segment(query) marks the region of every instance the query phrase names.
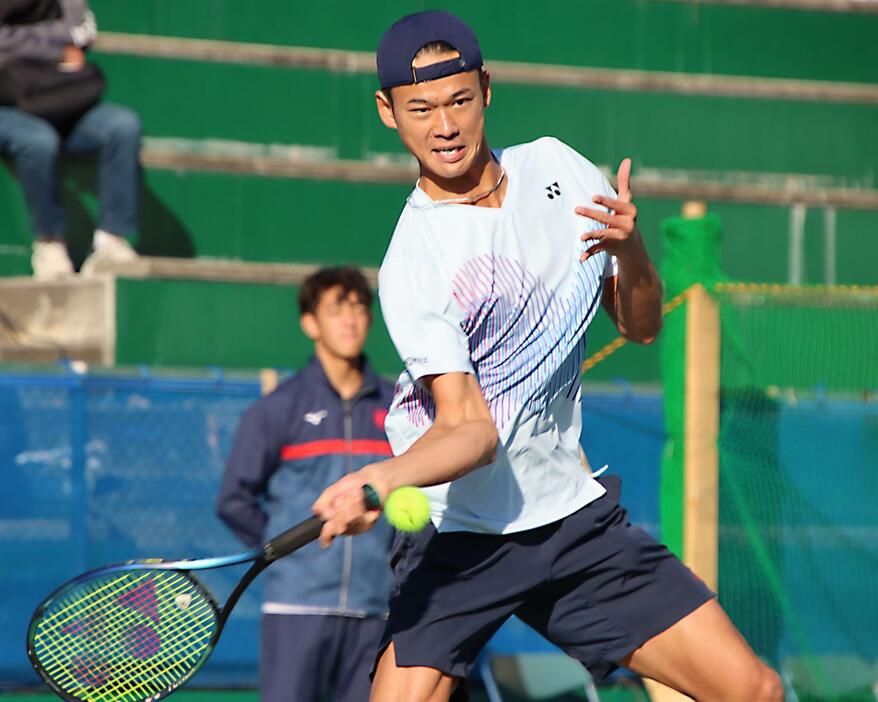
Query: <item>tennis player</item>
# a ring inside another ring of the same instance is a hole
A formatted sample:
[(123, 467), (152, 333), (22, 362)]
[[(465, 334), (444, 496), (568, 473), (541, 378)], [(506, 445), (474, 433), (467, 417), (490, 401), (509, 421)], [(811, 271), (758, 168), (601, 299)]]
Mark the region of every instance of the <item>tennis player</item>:
[(581, 368), (588, 327), (601, 303), (626, 339), (650, 344), (661, 330), (661, 285), (638, 231), (629, 183), (630, 160), (619, 166), (617, 195), (593, 163), (551, 136), (493, 152), (485, 135), (485, 113), (491, 102), (491, 87), (475, 34), (460, 19), (435, 10), (403, 17), (388, 30), (378, 47), (378, 115), (420, 163), (420, 177), (407, 200), (380, 271), (379, 294), (385, 321), (405, 366), (386, 425), (395, 456), (344, 477), (318, 497), (312, 509), (327, 521), (320, 541), (368, 530), (380, 515), (365, 505), (363, 485), (371, 486), (382, 499), (402, 484), (424, 486), (430, 499), (432, 523), (425, 531), (398, 538), (392, 560), (396, 584), (370, 699), (379, 702), (427, 702), (466, 699), (465, 680), (480, 649), (513, 613), (585, 665), (598, 680), (619, 664), (700, 700), (752, 702), (783, 699), (780, 679), (757, 658), (716, 602), (714, 594), (664, 547), (630, 524), (619, 502), (619, 479), (589, 476), (579, 464)]

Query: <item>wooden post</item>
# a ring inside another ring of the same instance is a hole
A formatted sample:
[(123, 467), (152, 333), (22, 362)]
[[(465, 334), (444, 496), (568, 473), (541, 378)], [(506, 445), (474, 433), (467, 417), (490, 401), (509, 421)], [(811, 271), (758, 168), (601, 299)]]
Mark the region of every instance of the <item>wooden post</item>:
[[(688, 291), (686, 309), (684, 454), (684, 529), (683, 540), (684, 562), (716, 592), (718, 582), (718, 456), (720, 329), (718, 307), (702, 285), (697, 284)], [(643, 679), (650, 698), (653, 702), (683, 702), (691, 699), (653, 680)]]
[(684, 528), (684, 559), (688, 566), (714, 590), (718, 587), (718, 469), (720, 338), (720, 323), (718, 305), (701, 285), (695, 285), (690, 291), (686, 310), (684, 472), (685, 497)]

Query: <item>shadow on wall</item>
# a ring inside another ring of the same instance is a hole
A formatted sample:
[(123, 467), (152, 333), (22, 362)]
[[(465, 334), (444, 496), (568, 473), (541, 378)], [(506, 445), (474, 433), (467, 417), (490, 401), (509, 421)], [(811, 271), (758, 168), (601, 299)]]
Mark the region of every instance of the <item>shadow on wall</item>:
[[(62, 200), (67, 216), (67, 239), (71, 257), (78, 270), (89, 251), (92, 235), (96, 227), (97, 197), (97, 173), (93, 160), (68, 158), (63, 170)], [(140, 212), (139, 235), (135, 246), (140, 255), (186, 258), (193, 258), (196, 254), (192, 237), (178, 217), (171, 211), (141, 179), (140, 192)]]
[(30, 262), (32, 238), (30, 231), (29, 217), (11, 161), (0, 156), (0, 276), (25, 276), (30, 274)]

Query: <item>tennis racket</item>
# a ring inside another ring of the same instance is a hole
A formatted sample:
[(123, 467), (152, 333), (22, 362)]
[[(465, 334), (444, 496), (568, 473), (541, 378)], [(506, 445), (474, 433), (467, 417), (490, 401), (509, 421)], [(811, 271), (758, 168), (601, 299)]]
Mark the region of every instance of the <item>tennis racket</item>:
[[(107, 566), (87, 572), (60, 587), (38, 606), (28, 627), (27, 651), (34, 669), (61, 698), (74, 702), (152, 702), (168, 696), (192, 677), (206, 661), (219, 639), (229, 615), (245, 589), (268, 565), (317, 539), (323, 524), (318, 517), (311, 517), (270, 540), (263, 547), (227, 557), (170, 561), (157, 559), (133, 561)], [(253, 560), (221, 609), (210, 592), (192, 572), (244, 563)]]

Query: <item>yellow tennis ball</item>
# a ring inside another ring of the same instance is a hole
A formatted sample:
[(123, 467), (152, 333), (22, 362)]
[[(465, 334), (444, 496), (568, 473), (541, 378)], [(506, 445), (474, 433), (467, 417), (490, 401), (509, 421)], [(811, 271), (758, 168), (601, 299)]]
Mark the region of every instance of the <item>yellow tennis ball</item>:
[(384, 512), (389, 522), (397, 529), (404, 532), (417, 532), (424, 528), (430, 520), (430, 510), (428, 498), (418, 487), (406, 486), (397, 489), (390, 493), (384, 507)]

